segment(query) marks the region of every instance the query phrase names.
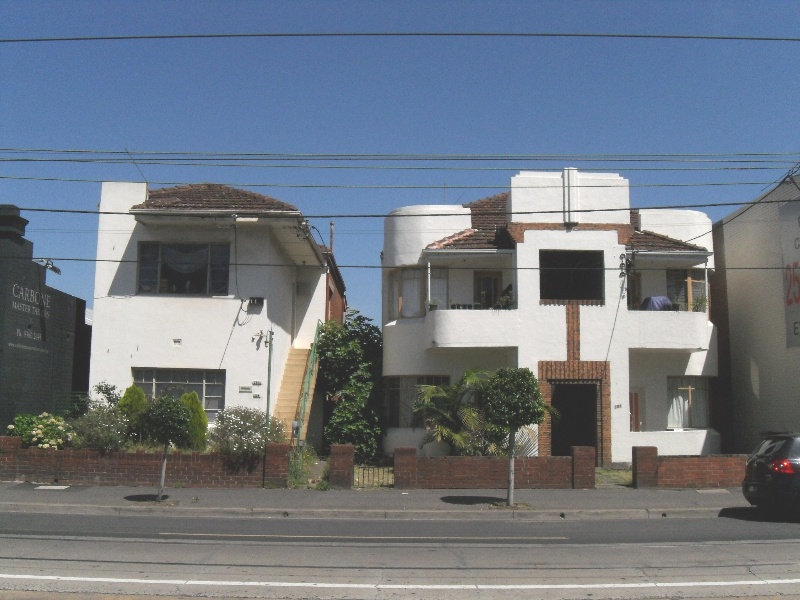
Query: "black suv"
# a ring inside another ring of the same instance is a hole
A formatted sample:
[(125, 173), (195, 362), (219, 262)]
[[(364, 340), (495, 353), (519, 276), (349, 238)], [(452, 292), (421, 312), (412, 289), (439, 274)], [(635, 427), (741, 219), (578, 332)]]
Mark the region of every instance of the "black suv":
[(768, 508), (800, 509), (800, 434), (781, 433), (779, 434), (768, 434), (748, 459), (742, 489), (745, 498), (752, 505)]

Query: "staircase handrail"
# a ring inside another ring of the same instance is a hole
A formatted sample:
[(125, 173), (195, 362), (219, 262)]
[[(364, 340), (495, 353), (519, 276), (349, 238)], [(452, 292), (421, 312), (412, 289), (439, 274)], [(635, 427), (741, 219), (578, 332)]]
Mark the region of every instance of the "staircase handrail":
[(298, 426), (298, 441), (305, 439), (304, 428), (306, 414), (309, 398), (311, 394), (311, 387), (318, 360), (317, 347), (323, 324), (321, 320), (318, 320), (315, 332), (314, 340), (310, 349), (304, 375), (296, 419)]

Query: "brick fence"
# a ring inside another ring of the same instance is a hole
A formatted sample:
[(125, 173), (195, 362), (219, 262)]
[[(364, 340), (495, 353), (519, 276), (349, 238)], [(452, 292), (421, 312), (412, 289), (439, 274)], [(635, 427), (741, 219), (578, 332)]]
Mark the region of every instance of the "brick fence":
[(745, 474), (747, 455), (671, 456), (659, 457), (657, 447), (633, 447), (632, 468), (633, 486), (637, 488), (727, 488), (740, 486)]
[[(21, 437), (0, 437), (0, 480), (30, 481), (45, 483), (104, 485), (155, 486), (160, 481), (162, 453), (158, 452), (113, 452), (105, 454), (89, 450), (23, 448)], [(167, 486), (226, 488), (231, 487), (286, 487), (289, 467), (289, 444), (268, 444), (265, 457), (244, 468), (231, 468), (219, 454), (173, 453), (168, 456), (165, 482)]]
[[(417, 457), (415, 448), (396, 448), (394, 455), (394, 475), (395, 487), (399, 489), (502, 489), (508, 486), (508, 459), (504, 457), (485, 457), (455, 456), (428, 458)], [(515, 489), (557, 489), (574, 488), (593, 489), (595, 485), (595, 449), (591, 447), (572, 447), (572, 456), (515, 458)]]

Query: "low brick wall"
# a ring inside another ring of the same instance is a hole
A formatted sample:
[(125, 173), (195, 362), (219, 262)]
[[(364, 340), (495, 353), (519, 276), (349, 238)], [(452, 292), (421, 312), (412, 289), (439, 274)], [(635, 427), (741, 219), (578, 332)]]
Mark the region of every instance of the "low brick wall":
[[(47, 483), (101, 485), (157, 486), (160, 479), (162, 454), (158, 452), (114, 452), (103, 455), (95, 451), (88, 450), (23, 448), (20, 437), (0, 437), (0, 480), (13, 481), (30, 481)], [(226, 488), (231, 487), (287, 487), (289, 446), (285, 444), (267, 444), (266, 460), (261, 459), (246, 469), (233, 470), (227, 466), (222, 456), (217, 454), (173, 453), (168, 456), (165, 482), (167, 486)]]
[(739, 487), (745, 475), (747, 455), (671, 456), (658, 456), (657, 447), (634, 447), (632, 467), (633, 473), (633, 486), (639, 488), (724, 488)]
[[(394, 455), (394, 473), (395, 487), (399, 489), (502, 489), (508, 487), (508, 459), (504, 457), (447, 457), (425, 458), (417, 457), (415, 448), (396, 448)], [(536, 457), (515, 459), (515, 489), (544, 489), (595, 488), (595, 448), (573, 448), (572, 457)]]

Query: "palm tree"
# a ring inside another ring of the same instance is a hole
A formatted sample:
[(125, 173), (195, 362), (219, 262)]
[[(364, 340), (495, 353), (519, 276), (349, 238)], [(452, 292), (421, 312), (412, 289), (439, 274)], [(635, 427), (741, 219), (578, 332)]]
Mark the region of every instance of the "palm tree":
[(469, 370), (463, 374), (455, 384), (439, 386), (429, 385), (418, 386), (419, 396), (413, 407), (415, 426), (425, 426), (427, 433), (423, 443), (436, 442), (444, 442), (449, 445), (451, 453), (458, 455), (504, 455), (507, 449), (507, 434), (486, 420), (480, 400), (480, 391), (487, 378), (487, 373), (475, 370)]

